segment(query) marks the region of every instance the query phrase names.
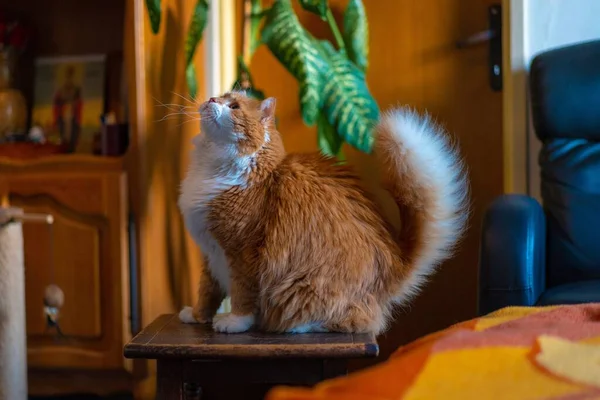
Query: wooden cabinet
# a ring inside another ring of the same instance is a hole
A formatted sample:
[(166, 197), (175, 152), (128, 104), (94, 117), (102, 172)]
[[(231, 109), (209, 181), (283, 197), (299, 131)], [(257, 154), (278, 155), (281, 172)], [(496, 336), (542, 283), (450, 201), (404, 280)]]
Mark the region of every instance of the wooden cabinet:
[[(27, 211), (52, 214), (55, 222), (52, 226), (37, 224), (24, 224), (28, 361), (29, 371), (58, 369), (120, 371), (126, 374), (131, 369), (122, 355), (123, 346), (130, 337), (130, 304), (128, 232), (126, 175), (120, 159), (109, 159), (87, 156), (59, 156), (24, 162), (0, 160), (1, 195), (11, 204)], [(65, 301), (60, 313), (60, 325), (66, 338), (58, 338), (55, 330), (47, 328), (43, 312), (44, 288), (51, 283), (56, 283), (64, 291)]]
[[(49, 212), (55, 216), (54, 246), (50, 247), (48, 227), (25, 225), (27, 322), (29, 365), (29, 389), (31, 394), (88, 393), (103, 395), (118, 391), (131, 391), (137, 398), (154, 399), (154, 363), (137, 360), (131, 365), (122, 357), (123, 345), (130, 335), (130, 307), (139, 317), (134, 321), (138, 327), (147, 325), (160, 314), (173, 312), (194, 301), (202, 257), (196, 245), (186, 232), (177, 207), (178, 187), (185, 174), (192, 137), (198, 133), (198, 123), (187, 123), (183, 115), (156, 123), (171, 112), (166, 108), (156, 107), (157, 103), (190, 105), (179, 95), (188, 93), (185, 72), (185, 41), (188, 25), (195, 9), (195, 1), (162, 0), (163, 20), (159, 34), (151, 33), (144, 0), (107, 0), (100, 3), (90, 0), (53, 0), (51, 8), (45, 0), (0, 0), (0, 8), (24, 17), (38, 31), (32, 51), (23, 56), (19, 77), (23, 92), (31, 105), (34, 89), (33, 58), (98, 54), (122, 56), (124, 69), (116, 66), (125, 81), (122, 86), (108, 79), (107, 105), (129, 124), (129, 147), (122, 159), (67, 155), (24, 161), (0, 159), (0, 198), (6, 194), (11, 203), (31, 211)], [(60, 324), (69, 339), (59, 340), (47, 332), (44, 324), (42, 299), (44, 287), (53, 280), (61, 286), (66, 296)], [(132, 250), (135, 278), (129, 283), (127, 205), (136, 224), (131, 239), (138, 247)], [(199, 82), (204, 80), (203, 50), (198, 48), (194, 60)], [(54, 279), (50, 259), (54, 264)]]

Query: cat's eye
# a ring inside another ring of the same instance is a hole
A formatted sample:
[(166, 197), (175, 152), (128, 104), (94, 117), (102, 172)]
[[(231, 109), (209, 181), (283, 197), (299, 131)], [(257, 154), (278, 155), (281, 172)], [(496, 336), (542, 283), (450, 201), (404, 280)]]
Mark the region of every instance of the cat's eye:
[(232, 109), (239, 109), (239, 104), (237, 103), (231, 103), (230, 105), (229, 103), (229, 108)]

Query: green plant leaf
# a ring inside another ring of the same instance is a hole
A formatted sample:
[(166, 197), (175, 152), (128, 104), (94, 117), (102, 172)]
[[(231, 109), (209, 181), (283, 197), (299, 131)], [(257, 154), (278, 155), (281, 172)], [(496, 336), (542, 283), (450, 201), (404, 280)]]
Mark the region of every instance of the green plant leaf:
[(251, 3), (250, 33), (250, 58), (261, 44), (260, 35), (260, 28), (261, 22), (263, 18), (261, 0), (252, 0)]
[[(379, 117), (379, 109), (367, 86), (364, 73), (346, 57), (346, 52), (336, 51), (329, 41), (316, 41), (300, 24), (292, 8), (290, 0), (277, 0), (267, 16), (262, 37), (264, 42), (283, 65), (299, 81), (301, 111), (305, 124), (311, 125), (315, 124), (322, 112), (339, 137), (344, 139), (351, 145), (364, 152), (370, 152), (373, 140), (372, 130)], [(325, 152), (331, 152), (335, 147), (335, 142), (330, 139), (326, 142), (324, 139), (319, 142)], [(324, 130), (322, 137), (326, 138)]]
[(151, 29), (154, 34), (158, 33), (160, 27), (161, 17), (161, 0), (146, 0), (146, 7), (148, 11), (150, 22)]
[(318, 144), (320, 149), (322, 153), (328, 156), (335, 157), (340, 153), (341, 148), (343, 144), (343, 140), (335, 131), (334, 127), (329, 123), (325, 114), (321, 113), (317, 122), (317, 134)]
[(322, 91), (324, 85), (323, 74), (327, 68), (327, 64), (323, 59), (318, 49), (318, 44), (305, 30), (299, 22), (293, 10), (290, 0), (277, 0), (273, 5), (267, 15), (265, 24), (262, 30), (262, 42), (266, 44), (272, 53), (299, 82), (299, 94), (302, 116), (305, 123), (310, 126), (315, 125), (323, 103)]
[(329, 67), (326, 71), (324, 77), (325, 85), (323, 89), (324, 102), (323, 109), (327, 117), (328, 122), (334, 126), (336, 132), (351, 145), (362, 151), (370, 153), (373, 142), (372, 130), (379, 118), (379, 109), (367, 86), (364, 73), (360, 70), (350, 61), (346, 57), (344, 53), (337, 52), (329, 42), (323, 41), (320, 46), (323, 55), (327, 60)]
[(186, 67), (191, 64), (196, 48), (202, 37), (208, 18), (208, 14), (209, 6), (206, 0), (197, 0), (188, 30), (185, 45), (185, 51)]
[(368, 66), (368, 54), (369, 50), (368, 35), (368, 20), (362, 0), (350, 0), (344, 14), (343, 25), (344, 29), (343, 36), (348, 57), (358, 68), (365, 72)]
[(325, 20), (328, 9), (328, 0), (299, 0), (302, 7), (306, 10), (319, 15), (321, 19)]
[(195, 68), (193, 63), (189, 64), (186, 68), (186, 80), (190, 96), (194, 99), (196, 98), (198, 86), (197, 88), (197, 78)]

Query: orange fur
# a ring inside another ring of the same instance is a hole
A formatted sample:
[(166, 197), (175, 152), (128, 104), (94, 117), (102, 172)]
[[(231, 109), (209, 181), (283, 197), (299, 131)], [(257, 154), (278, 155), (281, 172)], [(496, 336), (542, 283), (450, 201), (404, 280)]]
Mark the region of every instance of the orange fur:
[[(382, 164), (384, 183), (399, 206), (403, 227), (396, 233), (350, 166), (319, 154), (286, 154), (274, 123), (274, 98), (259, 102), (233, 91), (201, 105), (202, 133), (197, 139), (190, 170), (182, 186), (180, 205), (188, 228), (207, 256), (206, 269), (199, 288), (199, 300), (193, 310), (193, 320), (206, 323), (215, 312), (224, 291), (231, 295), (232, 313), (214, 318), (214, 329), (225, 332), (241, 332), (254, 324), (265, 331), (282, 332), (331, 331), (380, 333), (386, 328), (393, 304), (407, 302), (433, 267), (446, 258), (462, 232), (466, 217), (465, 201), (467, 192), (465, 174), (455, 152), (437, 127), (415, 114), (400, 110), (384, 116), (376, 131), (376, 153)], [(407, 132), (397, 131), (405, 122)], [(430, 152), (422, 151), (424, 144)]]

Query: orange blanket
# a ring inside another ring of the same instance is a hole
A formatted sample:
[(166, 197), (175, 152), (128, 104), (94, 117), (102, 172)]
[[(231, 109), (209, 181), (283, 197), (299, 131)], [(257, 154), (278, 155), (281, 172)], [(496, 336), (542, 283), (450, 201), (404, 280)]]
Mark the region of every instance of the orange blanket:
[(534, 399), (575, 400), (600, 399), (600, 304), (535, 308), (515, 307), (506, 308), (484, 317), (468, 321), (423, 338), (398, 349), (389, 360), (377, 366), (345, 377), (324, 382), (311, 389), (279, 387), (274, 389), (267, 395), (267, 400), (305, 400), (328, 399), (332, 400), (407, 399), (461, 399)]

